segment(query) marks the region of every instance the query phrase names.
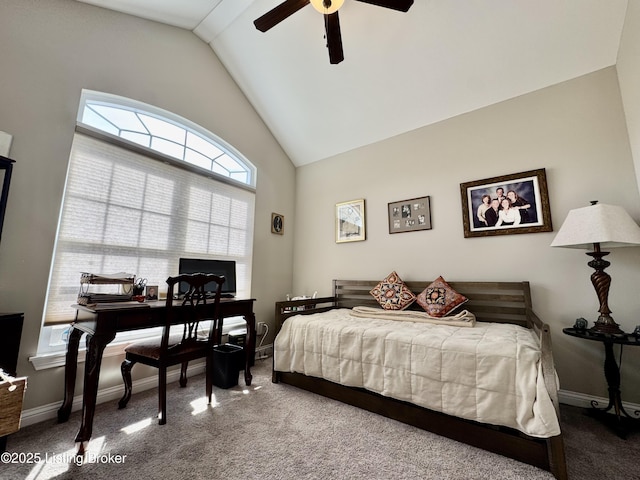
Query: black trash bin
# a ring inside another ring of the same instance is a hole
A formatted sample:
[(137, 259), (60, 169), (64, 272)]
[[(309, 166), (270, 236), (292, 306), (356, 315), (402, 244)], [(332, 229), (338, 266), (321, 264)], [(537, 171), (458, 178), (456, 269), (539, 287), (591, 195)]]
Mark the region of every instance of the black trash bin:
[(226, 343), (214, 347), (214, 357), (213, 380), (213, 384), (218, 387), (226, 389), (238, 385), (239, 372), (241, 368), (243, 357), (243, 347)]

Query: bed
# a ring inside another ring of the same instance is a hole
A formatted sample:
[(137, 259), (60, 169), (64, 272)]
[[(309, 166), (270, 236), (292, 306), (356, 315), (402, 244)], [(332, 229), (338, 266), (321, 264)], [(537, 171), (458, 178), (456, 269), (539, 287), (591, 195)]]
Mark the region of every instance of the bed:
[[(563, 440), (559, 424), (557, 381), (553, 362), (549, 328), (533, 313), (529, 282), (447, 282), (451, 287), (469, 300), (456, 311), (461, 323), (472, 319), (472, 325), (443, 325), (439, 322), (414, 320), (424, 313), (416, 303), (399, 313), (402, 321), (382, 309), (369, 293), (380, 281), (333, 280), (333, 296), (276, 303), (276, 340), (274, 344), (273, 381), (290, 384), (456, 440), (548, 470), (558, 479), (567, 479)], [(413, 293), (421, 292), (433, 282), (404, 282)], [(379, 357), (372, 352), (384, 352)]]

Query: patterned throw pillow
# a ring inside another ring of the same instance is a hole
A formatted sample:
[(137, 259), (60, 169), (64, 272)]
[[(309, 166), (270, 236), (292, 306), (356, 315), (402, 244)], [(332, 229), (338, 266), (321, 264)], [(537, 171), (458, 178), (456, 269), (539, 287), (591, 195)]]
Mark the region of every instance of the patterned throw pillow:
[(416, 299), (416, 297), (401, 279), (395, 271), (394, 271), (380, 282), (369, 293), (376, 299), (383, 309), (388, 310), (403, 310), (413, 303)]
[(437, 317), (441, 317), (445, 316), (469, 300), (457, 292), (440, 276), (418, 295), (417, 302), (430, 316)]

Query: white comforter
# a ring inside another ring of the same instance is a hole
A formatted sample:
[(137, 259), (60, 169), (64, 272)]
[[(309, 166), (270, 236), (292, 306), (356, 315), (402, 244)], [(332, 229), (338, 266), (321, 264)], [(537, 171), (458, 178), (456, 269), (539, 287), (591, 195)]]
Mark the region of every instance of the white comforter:
[(274, 367), (277, 371), (297, 372), (349, 386), (361, 387), (380, 394), (409, 402), (451, 415), (484, 423), (511, 427), (531, 436), (544, 438), (559, 435), (560, 429), (555, 410), (542, 380), (539, 342), (531, 330), (511, 324), (477, 323), (473, 328), (353, 317), (348, 309), (337, 309), (322, 313), (290, 317), (284, 324), (275, 341), (274, 352)]

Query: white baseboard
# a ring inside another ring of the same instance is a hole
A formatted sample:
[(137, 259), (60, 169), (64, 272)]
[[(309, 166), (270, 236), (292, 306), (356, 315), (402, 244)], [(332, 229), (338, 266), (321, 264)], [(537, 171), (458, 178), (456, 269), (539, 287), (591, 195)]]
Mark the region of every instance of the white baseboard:
[[(31, 425), (41, 422), (57, 418), (57, 412), (61, 405), (61, 402), (56, 402), (22, 411), (21, 426), (25, 427)], [(97, 396), (97, 404), (109, 402), (117, 402), (122, 396), (124, 392), (124, 385), (120, 385), (99, 390)], [(141, 379), (133, 382), (133, 392), (135, 393), (150, 389), (157, 388), (158, 382), (157, 374), (153, 376)], [(205, 362), (194, 363), (189, 363), (188, 372), (189, 377), (205, 372)], [(72, 407), (72, 412), (78, 411), (82, 409), (82, 394), (74, 396)], [(167, 377), (167, 382), (178, 381), (180, 374), (180, 369), (178, 368), (168, 372)]]
[[(577, 407), (588, 408), (592, 407), (592, 402), (596, 402), (596, 405), (603, 408), (607, 406), (609, 402), (608, 398), (588, 395), (580, 393), (563, 390), (558, 390), (559, 403)], [(631, 414), (631, 412), (640, 411), (640, 404), (636, 404), (627, 402), (623, 402), (623, 408)]]
[[(60, 407), (61, 403), (57, 402), (22, 411), (21, 426), (27, 426), (57, 418), (57, 412)], [(598, 406), (606, 407), (609, 403), (607, 398), (594, 396), (559, 389), (558, 396), (561, 404), (585, 408), (592, 407), (591, 401), (597, 402)], [(123, 386), (121, 385), (99, 390), (97, 397), (97, 404), (119, 400), (123, 394)], [(137, 380), (133, 384), (133, 392), (139, 392), (150, 389), (157, 388), (157, 375)], [(205, 372), (204, 362), (189, 364), (188, 373), (189, 377)], [(82, 395), (75, 395), (72, 405), (72, 412), (82, 410)], [(640, 411), (640, 404), (623, 402), (624, 409), (628, 412)], [(181, 372), (177, 369), (168, 372), (167, 382), (177, 381)], [(272, 354), (272, 345), (267, 345), (258, 350), (263, 354)]]

